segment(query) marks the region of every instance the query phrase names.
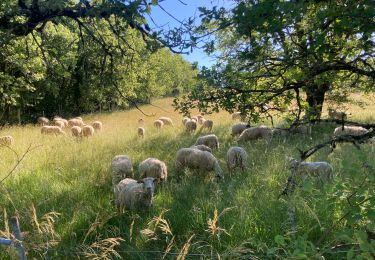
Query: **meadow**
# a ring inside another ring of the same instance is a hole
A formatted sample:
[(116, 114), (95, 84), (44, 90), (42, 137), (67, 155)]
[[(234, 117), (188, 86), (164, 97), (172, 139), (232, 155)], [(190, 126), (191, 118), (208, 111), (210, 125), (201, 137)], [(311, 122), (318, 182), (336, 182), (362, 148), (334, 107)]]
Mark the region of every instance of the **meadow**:
[[(221, 259), (310, 258), (341, 259), (349, 254), (350, 248), (335, 250), (331, 247), (342, 241), (337, 236), (337, 231), (369, 226), (368, 218), (362, 218), (360, 222), (338, 221), (350, 206), (346, 203), (345, 194), (336, 194), (346, 184), (349, 192), (361, 184), (367, 169), (363, 165), (364, 161), (375, 169), (375, 145), (371, 143), (363, 144), (360, 150), (349, 144), (339, 144), (332, 154), (327, 147), (308, 159), (329, 161), (334, 167), (334, 182), (321, 188), (314, 180), (308, 180), (290, 197), (280, 196), (290, 172), (285, 165), (285, 155), (298, 157), (298, 148), (304, 150), (330, 138), (335, 124), (314, 125), (312, 136), (296, 135), (272, 138), (269, 144), (262, 139), (243, 145), (249, 155), (249, 163), (245, 173), (238, 171), (230, 177), (227, 173), (224, 180), (218, 182), (213, 176), (195, 176), (188, 171), (182, 172), (174, 166), (175, 153), (179, 148), (191, 146), (199, 135), (206, 134), (204, 130), (191, 135), (185, 132), (181, 121), (183, 117), (171, 108), (172, 99), (166, 98), (152, 102), (159, 107), (147, 105), (141, 107), (144, 112), (155, 115), (151, 117), (144, 116), (136, 109), (118, 112), (83, 115), (83, 120), (90, 123), (95, 120), (103, 121), (103, 131), (90, 138), (76, 139), (70, 136), (41, 136), (40, 127), (32, 125), (8, 127), (1, 130), (0, 135), (12, 135), (16, 141), (12, 149), (20, 155), (30, 146), (34, 148), (18, 166), (16, 171), (0, 185), (0, 236), (9, 236), (9, 229), (6, 223), (9, 216), (18, 215), (25, 235), (25, 245), (30, 257), (41, 258), (66, 259), (87, 257), (100, 259), (121, 257), (125, 259), (186, 259)], [(136, 179), (138, 164), (148, 157), (156, 157), (168, 165), (169, 181), (156, 192), (153, 209), (149, 212), (133, 212), (117, 213), (111, 183), (110, 163), (113, 157), (119, 154), (126, 154), (132, 159)], [(205, 116), (214, 121), (213, 131), (220, 139), (220, 149), (214, 152), (226, 174), (225, 159), (228, 148), (238, 144), (230, 134), (230, 128), (234, 123), (229, 113), (221, 112)], [(375, 122), (374, 96), (352, 96), (366, 103), (364, 108), (354, 104), (348, 107), (350, 121)], [(4, 178), (16, 163), (15, 153), (4, 147), (0, 147), (0, 179)], [(174, 122), (174, 127), (166, 126), (158, 132), (151, 123), (160, 116), (170, 116)], [(137, 120), (141, 117), (145, 119), (146, 137), (142, 140), (137, 137)], [(12, 259), (16, 256), (14, 251), (8, 248), (0, 248), (0, 259)], [(288, 213), (291, 206), (295, 211), (295, 224), (291, 223)], [(178, 174), (182, 175), (181, 179), (175, 178)]]

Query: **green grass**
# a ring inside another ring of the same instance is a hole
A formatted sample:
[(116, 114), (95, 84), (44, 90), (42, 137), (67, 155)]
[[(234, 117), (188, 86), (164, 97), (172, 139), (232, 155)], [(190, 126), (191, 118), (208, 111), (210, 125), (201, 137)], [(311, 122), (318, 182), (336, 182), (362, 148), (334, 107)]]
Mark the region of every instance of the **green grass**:
[[(345, 208), (334, 193), (341, 183), (358, 183), (363, 170), (360, 165), (366, 160), (375, 168), (373, 144), (365, 144), (360, 151), (350, 145), (340, 145), (334, 153), (328, 154), (328, 149), (324, 149), (313, 156), (312, 160), (327, 160), (333, 164), (335, 175), (334, 183), (321, 188), (313, 182), (308, 182), (290, 201), (285, 198), (278, 199), (289, 173), (284, 164), (285, 155), (298, 156), (297, 148), (306, 149), (329, 138), (335, 125), (314, 126), (312, 137), (297, 135), (286, 138), (274, 138), (270, 143), (260, 140), (243, 145), (249, 154), (249, 167), (245, 173), (237, 172), (233, 177), (226, 176), (224, 181), (218, 183), (213, 177), (196, 177), (189, 173), (180, 180), (174, 177), (182, 172), (174, 167), (175, 152), (180, 148), (192, 145), (200, 134), (190, 135), (185, 133), (181, 121), (182, 117), (170, 107), (171, 99), (161, 99), (154, 103), (171, 112), (167, 113), (150, 106), (141, 107), (148, 113), (156, 113), (155, 117), (146, 117), (136, 110), (83, 116), (84, 122), (103, 121), (103, 131), (88, 139), (77, 140), (69, 135), (64, 137), (42, 136), (39, 127), (34, 126), (14, 127), (3, 129), (0, 135), (11, 134), (15, 140), (13, 149), (21, 155), (29, 145), (40, 146), (28, 154), (11, 177), (1, 186), (0, 207), (0, 228), (6, 236), (5, 216), (19, 215), (29, 254), (38, 258), (46, 252), (47, 243), (56, 242), (48, 246), (48, 255), (57, 258), (82, 257), (93, 250), (100, 255), (102, 251), (96, 248), (94, 243), (100, 241), (108, 249), (110, 244), (104, 244), (104, 239), (121, 237), (124, 241), (114, 248), (125, 259), (157, 259), (163, 256), (150, 250), (164, 252), (170, 243), (172, 253), (179, 253), (185, 244), (190, 254), (204, 254), (205, 256), (191, 255), (192, 258), (211, 258), (221, 256), (225, 258), (239, 257), (241, 253), (266, 258), (271, 249), (279, 246), (275, 241), (275, 236), (281, 235), (292, 238), (286, 212), (291, 202), (296, 206), (297, 237), (305, 236), (307, 241), (317, 242), (327, 228), (340, 218)], [(110, 164), (113, 156), (126, 153), (131, 159), (137, 176), (138, 163), (149, 157), (155, 157), (167, 163), (170, 180), (158, 190), (152, 211), (146, 213), (128, 212), (119, 215), (116, 211), (111, 184)], [(235, 139), (230, 136), (230, 128), (233, 123), (229, 114), (223, 112), (207, 116), (215, 121), (213, 132), (220, 138), (220, 149), (214, 152), (224, 169), (226, 152), (230, 146), (237, 145)], [(0, 179), (16, 164), (14, 154), (5, 148), (0, 148)], [(352, 112), (351, 119), (359, 121), (375, 121), (374, 106), (363, 109), (353, 106), (348, 110)], [(153, 120), (163, 115), (172, 117), (175, 127), (165, 127), (159, 132), (152, 125)], [(145, 119), (146, 136), (144, 141), (136, 137), (137, 121), (140, 116)], [(160, 224), (155, 226), (150, 221), (161, 214), (168, 224), (169, 231), (162, 230)], [(43, 216), (51, 212), (60, 213), (55, 223), (49, 222)], [(0, 251), (0, 258), (14, 257), (14, 251)], [(216, 208), (219, 215), (217, 223), (209, 227), (208, 220), (213, 219)], [(140, 232), (147, 228), (153, 231), (153, 240)], [(335, 238), (330, 234), (323, 242), (328, 247)], [(338, 259), (341, 255), (328, 255), (327, 258)], [(32, 204), (37, 211), (33, 221)], [(296, 243), (301, 241), (287, 240), (288, 244)], [(339, 224), (336, 229), (344, 228), (345, 224)], [(38, 229), (35, 218), (43, 228)], [(193, 235), (190, 246), (186, 242)], [(286, 251), (279, 256), (289, 255)], [(171, 259), (177, 255), (168, 255)]]

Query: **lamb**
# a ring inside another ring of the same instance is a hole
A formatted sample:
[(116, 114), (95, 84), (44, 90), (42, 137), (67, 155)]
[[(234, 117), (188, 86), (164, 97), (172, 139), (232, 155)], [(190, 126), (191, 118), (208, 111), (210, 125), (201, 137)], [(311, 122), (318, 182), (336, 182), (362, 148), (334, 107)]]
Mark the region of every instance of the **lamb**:
[(93, 136), (95, 131), (93, 127), (89, 125), (86, 125), (82, 127), (82, 135), (85, 137)]
[(81, 121), (83, 120), (78, 118), (75, 118), (68, 120), (68, 126), (72, 127), (73, 126), (80, 126), (80, 127), (84, 125), (83, 121)]
[(77, 126), (73, 126), (71, 129), (72, 136), (76, 137), (80, 137), (82, 133), (82, 131), (81, 127)]
[(155, 158), (148, 158), (140, 163), (139, 166), (138, 170), (141, 178), (150, 177), (152, 177), (156, 179), (158, 183), (163, 182), (167, 180), (168, 173), (167, 172), (167, 167), (165, 163)]
[(184, 117), (182, 121), (183, 125), (187, 124), (185, 123), (191, 120), (190, 118), (186, 117)]
[(196, 116), (194, 116), (190, 119), (196, 122), (197, 124), (198, 120), (198, 117)]
[(154, 126), (158, 129), (161, 129), (164, 125), (163, 121), (159, 120), (155, 120), (154, 122)]
[(240, 135), (243, 131), (251, 127), (249, 126), (251, 125), (244, 123), (238, 123), (240, 124), (236, 124), (232, 126), (232, 131), (231, 129), (232, 135), (233, 136)]
[(219, 164), (217, 159), (211, 153), (206, 151), (202, 151), (194, 148), (183, 148), (178, 150), (176, 154), (176, 158), (175, 165), (177, 169), (182, 168), (180, 169), (188, 168), (193, 169), (197, 169), (204, 172), (209, 172), (214, 171), (217, 177), (222, 179), (224, 178), (224, 174)]
[(121, 181), (115, 188), (116, 204), (118, 211), (121, 212), (126, 209), (133, 210), (141, 210), (145, 211), (150, 209), (152, 207), (155, 188), (155, 183), (156, 179), (152, 177), (148, 177), (141, 180), (137, 181), (127, 178)]
[(137, 131), (138, 135), (138, 137), (144, 138), (145, 134), (145, 128), (141, 127), (138, 127)]
[(213, 123), (213, 121), (211, 120), (205, 120), (203, 123), (202, 128), (207, 128), (209, 131), (210, 132), (212, 131)]
[(0, 146), (9, 146), (13, 145), (14, 141), (13, 137), (9, 135), (5, 136), (1, 136), (0, 139)]
[(340, 127), (335, 128), (333, 135), (334, 136), (346, 135), (350, 135), (357, 136), (365, 134), (369, 132), (369, 130), (360, 126), (344, 126), (344, 130), (341, 125)]
[(242, 143), (240, 142), (245, 142), (250, 140), (254, 140), (260, 138), (265, 138), (263, 139), (269, 140), (272, 136), (272, 129), (268, 127), (264, 126), (260, 126), (258, 127), (252, 127), (247, 129), (243, 131), (237, 140), (237, 142)]
[(190, 120), (186, 122), (185, 125), (187, 131), (191, 133), (195, 131), (197, 128), (197, 124), (194, 120)]
[(62, 130), (65, 126), (65, 125), (63, 121), (59, 120), (54, 120), (54, 125), (60, 127)]
[(212, 149), (209, 147), (205, 145), (194, 145), (189, 148), (197, 149), (202, 151), (206, 151), (212, 153)]
[(173, 126), (173, 122), (171, 118), (165, 117), (160, 117), (158, 120), (162, 121), (164, 124), (165, 125), (169, 125)]
[(346, 120), (347, 118), (347, 114), (345, 112), (334, 110), (336, 109), (328, 108), (328, 114), (329, 118), (333, 119)]
[(111, 168), (112, 182), (113, 186), (117, 185), (120, 181), (124, 179), (129, 177), (133, 177), (133, 168), (132, 163), (128, 156), (124, 155), (117, 155), (112, 159)]
[(41, 126), (48, 125), (49, 121), (49, 119), (45, 117), (39, 117), (38, 120), (37, 119), (39, 125)]
[(46, 134), (46, 135), (50, 134), (59, 135), (65, 135), (65, 133), (60, 127), (56, 126), (43, 126), (41, 129), (41, 134)]
[(208, 120), (205, 119), (201, 116), (202, 117), (198, 117), (198, 123), (202, 125)]
[(230, 174), (231, 176), (231, 172), (237, 167), (240, 167), (243, 173), (246, 167), (248, 156), (245, 150), (241, 147), (233, 146), (235, 147), (230, 147), (227, 153), (227, 167)]
[(93, 127), (95, 131), (101, 131), (102, 129), (102, 124), (103, 126), (102, 122), (98, 121), (94, 121), (92, 124), (92, 128)]
[(325, 180), (331, 182), (333, 178), (333, 167), (327, 162), (322, 161), (320, 162), (303, 162), (290, 157), (287, 157), (287, 162), (290, 169), (293, 170), (293, 174), (303, 174), (302, 178), (304, 179), (307, 175), (312, 175), (320, 179), (321, 183)]
[(55, 116), (53, 120), (53, 121), (55, 125), (60, 126), (56, 124), (55, 123), (59, 121), (62, 122), (63, 122), (65, 128), (66, 127), (69, 125), (67, 120), (57, 116)]
[(207, 146), (211, 148), (212, 149), (218, 149), (219, 147), (219, 141), (217, 136), (213, 134), (209, 134), (211, 135), (207, 135), (199, 137), (196, 141), (195, 145), (202, 145), (202, 144)]

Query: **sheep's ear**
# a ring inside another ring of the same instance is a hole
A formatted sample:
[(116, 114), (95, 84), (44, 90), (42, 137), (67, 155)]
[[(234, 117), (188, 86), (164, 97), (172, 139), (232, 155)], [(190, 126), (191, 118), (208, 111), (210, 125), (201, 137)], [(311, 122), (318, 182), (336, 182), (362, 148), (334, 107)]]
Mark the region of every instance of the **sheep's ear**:
[(144, 181), (142, 180), (138, 180), (137, 183), (144, 183)]

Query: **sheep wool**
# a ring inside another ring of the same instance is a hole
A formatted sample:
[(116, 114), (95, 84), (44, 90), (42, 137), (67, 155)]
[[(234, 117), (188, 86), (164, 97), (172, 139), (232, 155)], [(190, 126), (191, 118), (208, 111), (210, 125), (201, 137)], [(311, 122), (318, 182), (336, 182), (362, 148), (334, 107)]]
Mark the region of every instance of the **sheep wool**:
[(202, 151), (206, 151), (212, 153), (212, 149), (209, 147), (205, 145), (194, 145), (189, 148), (197, 149)]
[(164, 125), (168, 125), (173, 126), (173, 122), (171, 118), (167, 117), (160, 117), (158, 120), (162, 121), (164, 124)]
[(191, 133), (195, 131), (197, 128), (197, 123), (193, 120), (188, 119), (190, 120), (186, 122), (185, 125), (186, 130)]
[(240, 135), (243, 131), (251, 127), (249, 126), (251, 125), (244, 123), (238, 123), (240, 124), (236, 124), (232, 126), (231, 131), (232, 136)]
[(154, 124), (154, 125), (157, 129), (161, 129), (164, 125), (163, 121), (159, 120), (155, 120), (153, 124)]
[(103, 126), (102, 122), (98, 121), (94, 121), (92, 124), (92, 128), (93, 127), (95, 131), (101, 131)]
[(211, 135), (207, 135), (199, 137), (196, 141), (195, 145), (200, 145), (202, 144), (207, 146), (211, 148), (212, 149), (218, 149), (219, 147), (219, 141), (217, 136), (213, 134), (209, 134)]
[(296, 175), (303, 175), (302, 177), (303, 179), (309, 175), (319, 178), (321, 182), (328, 181), (332, 181), (333, 177), (333, 167), (327, 162), (302, 162), (293, 158), (289, 157), (286, 157), (290, 169), (293, 170), (293, 174)]
[(41, 129), (41, 134), (49, 135), (53, 134), (54, 135), (65, 135), (65, 133), (60, 127), (56, 126), (43, 126)]
[(128, 156), (124, 155), (116, 155), (112, 160), (111, 167), (112, 183), (114, 186), (116, 185), (122, 180), (128, 177), (133, 177), (133, 168), (132, 163)]
[(341, 125), (340, 127), (335, 128), (333, 135), (335, 136), (346, 135), (350, 135), (357, 136), (365, 134), (369, 132), (367, 129), (359, 126), (344, 126), (344, 130)]
[(230, 174), (232, 173), (234, 169), (238, 167), (241, 168), (241, 169), (243, 173), (246, 167), (248, 156), (246, 151), (241, 147), (233, 146), (235, 147), (230, 147), (227, 153), (227, 167)]
[(244, 130), (241, 134), (237, 140), (239, 143), (244, 142), (261, 138), (268, 140), (272, 137), (272, 129), (265, 126), (261, 126), (257, 127), (252, 127)]
[(95, 131), (93, 127), (89, 125), (86, 125), (82, 127), (82, 136), (86, 137), (93, 136)]
[(84, 125), (83, 121), (81, 121), (83, 120), (78, 118), (75, 118), (68, 120), (68, 124), (70, 127), (75, 126), (80, 126), (80, 127)]
[(45, 117), (39, 117), (38, 120), (37, 119), (39, 125), (41, 126), (48, 125), (49, 121), (49, 119)]
[(80, 137), (82, 133), (82, 131), (81, 127), (77, 126), (73, 126), (71, 129), (72, 136), (76, 137)]
[(202, 125), (202, 127), (208, 129), (210, 133), (212, 131), (213, 123), (213, 121), (211, 120), (205, 120)]
[(137, 131), (138, 135), (138, 137), (144, 138), (145, 134), (145, 128), (141, 127), (138, 127)]
[(165, 181), (166, 181), (168, 176), (167, 167), (165, 163), (155, 158), (148, 158), (140, 163), (139, 166), (138, 171), (140, 175), (141, 178), (152, 177), (156, 179), (158, 183)]

